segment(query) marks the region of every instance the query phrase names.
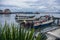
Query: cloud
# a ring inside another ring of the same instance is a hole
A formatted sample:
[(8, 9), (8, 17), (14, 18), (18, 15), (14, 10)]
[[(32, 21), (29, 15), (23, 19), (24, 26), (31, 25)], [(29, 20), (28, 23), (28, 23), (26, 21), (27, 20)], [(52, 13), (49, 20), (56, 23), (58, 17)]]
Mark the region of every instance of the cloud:
[(17, 6), (21, 8), (27, 10), (25, 9), (30, 9), (31, 10), (35, 9), (36, 12), (37, 10), (40, 11), (38, 10), (47, 11), (57, 11), (55, 10), (59, 11), (60, 9), (60, 4), (59, 6), (60, 2), (59, 3), (60, 0), (0, 0), (0, 4), (4, 5), (2, 4), (7, 5), (12, 5)]
[(28, 8), (29, 7), (27, 3), (26, 5), (24, 2), (26, 0), (4, 0), (6, 1), (2, 0), (4, 1), (0, 2), (0, 4), (9, 5), (13, 5), (21, 7), (19, 8), (23, 8), (27, 7)]

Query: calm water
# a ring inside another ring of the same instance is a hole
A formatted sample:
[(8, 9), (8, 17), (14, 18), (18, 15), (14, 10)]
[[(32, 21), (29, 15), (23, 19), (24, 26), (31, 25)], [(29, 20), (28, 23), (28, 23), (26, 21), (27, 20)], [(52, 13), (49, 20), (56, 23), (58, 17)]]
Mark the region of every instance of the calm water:
[[(9, 24), (14, 23), (14, 24), (18, 24), (15, 20), (15, 18), (16, 14), (0, 14), (0, 22), (3, 26), (4, 25), (5, 21)], [(55, 26), (50, 26), (50, 25), (47, 27), (43, 27), (41, 28), (41, 32), (46, 32), (52, 30), (59, 27)], [(50, 14), (37, 14), (36, 17), (45, 16), (43, 15), (48, 15), (56, 17), (60, 17), (60, 14), (54, 14), (50, 13), (52, 14), (48, 13)]]
[[(10, 25), (10, 23), (14, 23), (17, 24), (17, 21), (16, 23), (15, 18), (16, 14), (0, 14), (0, 23), (3, 24), (4, 24), (6, 20), (8, 24), (9, 23)], [(41, 14), (43, 13), (35, 15), (36, 17), (45, 16), (43, 15), (48, 15), (56, 17), (60, 17), (60, 14), (57, 13), (57, 14), (52, 13), (54, 14), (50, 13), (52, 14), (48, 13), (50, 14)]]
[(4, 25), (5, 21), (9, 24), (12, 23), (18, 24), (17, 23), (15, 20), (15, 14), (0, 14), (0, 23)]

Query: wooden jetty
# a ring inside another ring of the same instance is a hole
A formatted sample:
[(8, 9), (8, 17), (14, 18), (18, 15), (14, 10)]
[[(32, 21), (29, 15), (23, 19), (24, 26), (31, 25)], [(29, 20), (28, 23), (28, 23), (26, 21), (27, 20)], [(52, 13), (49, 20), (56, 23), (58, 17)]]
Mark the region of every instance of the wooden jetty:
[(47, 35), (51, 35), (49, 36), (53, 38), (51, 39), (56, 39), (54, 40), (59, 39), (60, 39), (60, 28), (57, 29), (52, 31), (47, 32)]

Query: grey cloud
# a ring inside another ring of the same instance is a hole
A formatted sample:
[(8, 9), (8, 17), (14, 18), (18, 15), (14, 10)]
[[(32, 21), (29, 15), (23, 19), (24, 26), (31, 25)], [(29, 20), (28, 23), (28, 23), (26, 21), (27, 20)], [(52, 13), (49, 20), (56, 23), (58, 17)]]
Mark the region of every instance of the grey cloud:
[[(51, 11), (60, 11), (60, 0), (39, 0), (37, 1), (33, 1), (35, 2), (29, 1), (24, 1), (24, 3), (28, 4), (31, 8), (22, 8), (23, 11), (44, 11), (42, 12), (46, 11), (44, 12)], [(36, 6), (37, 7), (41, 7), (39, 6), (45, 6), (47, 8), (40, 9), (36, 9)], [(0, 0), (1, 3), (3, 0)], [(31, 7), (35, 7), (34, 9)]]
[(41, 10), (48, 11), (59, 11), (60, 9), (60, 8), (57, 7), (60, 6), (60, 0), (49, 0), (51, 1), (47, 0), (39, 0), (36, 2), (24, 2), (27, 3), (31, 6), (35, 6), (33, 7), (40, 6), (38, 7), (43, 6), (48, 7)]

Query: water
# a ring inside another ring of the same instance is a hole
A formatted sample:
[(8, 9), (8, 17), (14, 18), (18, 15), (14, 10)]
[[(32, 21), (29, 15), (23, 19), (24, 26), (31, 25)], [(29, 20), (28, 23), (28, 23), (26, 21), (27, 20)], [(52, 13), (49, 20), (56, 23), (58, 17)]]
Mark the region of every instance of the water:
[[(0, 14), (0, 22), (3, 26), (5, 22), (5, 20), (8, 24), (13, 23), (17, 24), (17, 22), (15, 20), (15, 18), (16, 14)], [(43, 15), (48, 15), (56, 17), (60, 17), (60, 14), (56, 13), (50, 13), (42, 14), (43, 13), (35, 15), (36, 17), (45, 16)]]
[[(15, 19), (16, 14), (0, 14), (0, 22), (3, 26), (5, 22), (5, 20), (8, 24), (15, 23), (13, 24), (18, 24)], [(57, 26), (50, 26), (50, 25), (46, 27), (42, 27), (41, 30), (42, 32), (46, 32), (54, 29), (55, 28), (57, 28)], [(43, 15), (48, 15), (56, 17), (60, 17), (60, 14), (56, 13), (58, 14), (52, 13), (54, 14), (50, 13), (52, 14), (48, 13), (50, 14), (41, 14), (43, 13), (35, 15), (36, 17), (45, 16)]]
[(13, 23), (16, 24), (18, 23), (15, 21), (15, 15), (17, 14), (0, 14), (0, 22), (3, 26), (4, 25), (5, 21), (9, 24)]

